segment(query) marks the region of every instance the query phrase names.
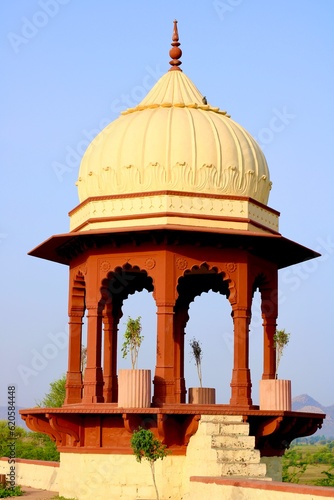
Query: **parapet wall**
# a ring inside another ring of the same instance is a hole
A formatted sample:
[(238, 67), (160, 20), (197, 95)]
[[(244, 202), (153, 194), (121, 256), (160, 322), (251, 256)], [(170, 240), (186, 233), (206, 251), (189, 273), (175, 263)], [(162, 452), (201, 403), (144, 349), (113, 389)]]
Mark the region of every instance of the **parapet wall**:
[[(59, 462), (52, 462), (35, 460), (17, 459), (15, 461), (15, 474), (16, 484), (33, 487), (34, 488), (57, 492), (59, 491), (59, 487), (58, 476), (60, 468)], [(9, 474), (11, 465), (8, 462), (8, 458), (2, 457), (0, 460), (0, 474)]]
[[(94, 462), (94, 456), (85, 454), (74, 455), (66, 453), (67, 457), (63, 462), (65, 467), (61, 479), (67, 482), (68, 490), (72, 492), (70, 497), (80, 499), (87, 498), (133, 499), (156, 498), (152, 483), (152, 479), (148, 464), (140, 464), (136, 462), (133, 456), (116, 456), (110, 462), (110, 455), (99, 456), (98, 462)], [(263, 480), (222, 478), (223, 477), (190, 477), (189, 490), (180, 497), (175, 488), (166, 478), (165, 474), (173, 468), (173, 476), (177, 482), (182, 472), (182, 457), (168, 457), (162, 462), (157, 462), (157, 481), (161, 499), (170, 498), (181, 500), (202, 500), (208, 498), (216, 500), (233, 500), (238, 497), (247, 500), (325, 500), (334, 497), (334, 488), (316, 487)], [(21, 485), (58, 492), (60, 467), (58, 462), (46, 462), (34, 460), (16, 459), (17, 482)], [(8, 458), (0, 458), (0, 474), (7, 474), (9, 469)], [(117, 477), (118, 485), (105, 483), (109, 478)], [(84, 477), (80, 473), (82, 467), (91, 472)], [(164, 462), (164, 470), (161, 469)], [(64, 485), (62, 489), (64, 494)]]
[(245, 479), (239, 480), (216, 477), (190, 477), (190, 485), (189, 500), (202, 500), (208, 498), (216, 500), (233, 500), (238, 498), (246, 500), (326, 500), (329, 498), (334, 498), (334, 488), (326, 487), (318, 487), (270, 481), (249, 480)]

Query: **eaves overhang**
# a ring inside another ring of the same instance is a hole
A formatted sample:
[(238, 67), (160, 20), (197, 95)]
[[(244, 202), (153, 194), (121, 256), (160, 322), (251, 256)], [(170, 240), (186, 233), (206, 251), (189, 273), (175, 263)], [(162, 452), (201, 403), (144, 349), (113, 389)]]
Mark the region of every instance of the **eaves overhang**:
[(70, 265), (72, 259), (92, 249), (98, 249), (111, 245), (115, 247), (128, 244), (162, 243), (182, 245), (187, 244), (205, 246), (216, 246), (220, 248), (235, 248), (242, 249), (276, 264), (279, 269), (291, 266), (320, 256), (319, 253), (284, 237), (280, 234), (262, 233), (229, 229), (210, 231), (209, 227), (205, 230), (201, 228), (195, 231), (193, 227), (181, 227), (169, 225), (171, 226), (158, 226), (154, 228), (138, 227), (134, 230), (116, 228), (118, 229), (71, 232), (52, 236), (29, 252), (29, 255), (66, 265)]

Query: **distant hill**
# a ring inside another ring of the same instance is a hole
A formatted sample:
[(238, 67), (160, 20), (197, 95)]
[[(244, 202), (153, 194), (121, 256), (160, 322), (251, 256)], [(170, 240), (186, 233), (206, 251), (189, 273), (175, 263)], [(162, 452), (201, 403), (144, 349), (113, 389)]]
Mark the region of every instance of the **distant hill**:
[(325, 413), (326, 415), (322, 428), (317, 431), (316, 435), (323, 435), (327, 438), (334, 438), (334, 405), (326, 407), (322, 405), (311, 397), (306, 394), (304, 394), (293, 398), (292, 403), (292, 408), (294, 411), (322, 413)]

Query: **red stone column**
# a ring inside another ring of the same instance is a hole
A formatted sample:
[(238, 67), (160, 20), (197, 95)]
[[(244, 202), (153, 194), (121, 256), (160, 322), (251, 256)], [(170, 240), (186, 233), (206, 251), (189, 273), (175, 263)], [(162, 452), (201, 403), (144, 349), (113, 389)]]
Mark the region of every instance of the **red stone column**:
[(118, 398), (117, 367), (117, 336), (119, 319), (122, 315), (121, 310), (115, 305), (108, 303), (105, 309), (103, 322), (104, 324), (104, 354), (103, 373), (104, 385), (103, 387), (104, 403), (117, 402)]
[(261, 297), (262, 301), (261, 304), (263, 323), (264, 344), (263, 351), (263, 372), (262, 379), (274, 379), (276, 371), (276, 351), (274, 347), (274, 341), (273, 339), (276, 331), (277, 321), (277, 288), (275, 289), (266, 289), (261, 291)]
[(250, 308), (245, 306), (243, 307), (237, 304), (233, 307), (234, 337), (234, 367), (232, 372), (231, 391), (231, 395), (230, 404), (234, 406), (244, 406), (248, 407), (252, 405), (251, 392), (251, 382), (249, 366), (249, 327), (251, 315)]
[(88, 312), (87, 317), (87, 365), (85, 371), (84, 385), (83, 402), (87, 404), (94, 403), (103, 402), (103, 376), (101, 364), (101, 353), (102, 347), (101, 343), (102, 339), (102, 309), (100, 305), (95, 305), (87, 304), (87, 308)]
[(157, 303), (157, 357), (154, 381), (154, 389), (153, 404), (156, 406), (166, 403), (175, 403), (175, 389), (174, 366), (174, 337), (173, 333), (174, 305), (175, 304), (163, 302), (164, 303)]
[(64, 405), (70, 404), (81, 403), (82, 395), (82, 387), (81, 356), (82, 334), (82, 318), (84, 313), (83, 312), (71, 312), (69, 318), (69, 341), (68, 364), (68, 369), (66, 379), (66, 395)]
[(174, 320), (175, 355), (174, 360), (175, 393), (175, 402), (180, 403), (186, 403), (186, 391), (184, 373), (184, 351), (185, 331), (185, 327), (187, 322), (189, 318), (188, 313), (188, 306), (184, 306), (175, 313)]
[(175, 349), (174, 326), (174, 311), (176, 290), (174, 262), (174, 253), (165, 251), (159, 255), (159, 260), (156, 267), (160, 272), (154, 277), (154, 296), (157, 308), (157, 343), (155, 376), (153, 382), (154, 386), (153, 405), (159, 406), (165, 403), (176, 403), (175, 390)]

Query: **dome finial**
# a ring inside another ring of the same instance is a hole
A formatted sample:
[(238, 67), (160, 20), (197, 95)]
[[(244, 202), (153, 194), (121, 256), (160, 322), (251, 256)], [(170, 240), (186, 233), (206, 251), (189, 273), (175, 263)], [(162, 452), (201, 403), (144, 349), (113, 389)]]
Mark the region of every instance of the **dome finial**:
[(178, 47), (180, 46), (179, 39), (177, 24), (177, 20), (174, 20), (174, 26), (172, 38), (172, 44), (171, 42), (172, 47), (169, 52), (169, 54), (172, 59), (169, 63), (172, 67), (171, 66), (170, 71), (174, 70), (183, 71), (178, 67), (183, 63), (179, 60), (182, 55), (182, 50)]

